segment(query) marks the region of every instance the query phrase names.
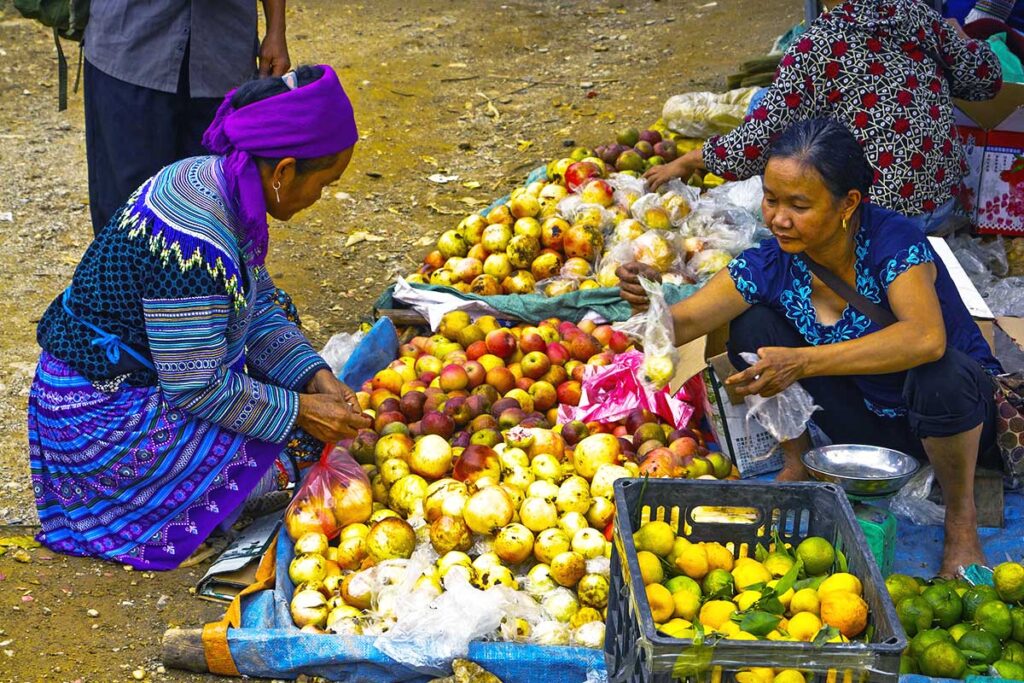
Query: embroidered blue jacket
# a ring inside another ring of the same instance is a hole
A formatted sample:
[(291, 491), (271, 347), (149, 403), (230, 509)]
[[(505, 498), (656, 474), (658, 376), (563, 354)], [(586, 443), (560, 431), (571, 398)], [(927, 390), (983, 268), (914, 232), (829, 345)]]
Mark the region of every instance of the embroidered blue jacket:
[[(861, 210), (861, 224), (856, 236), (856, 285), (860, 294), (891, 311), (887, 296), (888, 287), (898, 276), (913, 266), (924, 263), (934, 263), (937, 269), (936, 288), (946, 328), (947, 344), (973, 357), (990, 373), (999, 374), (1002, 370), (963, 302), (943, 263), (936, 257), (925, 235), (903, 215), (866, 203)], [(728, 265), (728, 269), (738, 290), (748, 303), (768, 305), (784, 315), (811, 345), (830, 344), (862, 337), (880, 329), (866, 316), (848, 305), (834, 326), (819, 323), (811, 297), (811, 275), (804, 263), (781, 250), (776, 239), (769, 239), (742, 253)], [(895, 417), (906, 413), (902, 392), (906, 372), (853, 378), (863, 393), (869, 409), (881, 416)]]
[(236, 432), (273, 442), (283, 442), (292, 430), (298, 414), (298, 392), (317, 371), (328, 367), (274, 301), (275, 287), (265, 267), (248, 267), (234, 229), (236, 222), (225, 193), (220, 157), (193, 157), (168, 166), (141, 187), (116, 214), (83, 256), (70, 286), (69, 305), (75, 316), (67, 315), (58, 296), (39, 322), (37, 337), (40, 346), (93, 382), (112, 379), (116, 373), (102, 348), (92, 342), (97, 335), (74, 318), (80, 318), (151, 354), (157, 372), (141, 370), (131, 373), (127, 383), (136, 386), (159, 386), (171, 404)]

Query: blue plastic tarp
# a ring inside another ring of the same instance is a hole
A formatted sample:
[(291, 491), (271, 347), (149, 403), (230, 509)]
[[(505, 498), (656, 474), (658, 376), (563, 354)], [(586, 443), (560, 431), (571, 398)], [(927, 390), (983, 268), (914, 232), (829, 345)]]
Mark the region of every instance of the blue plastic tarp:
[[(275, 589), (260, 591), (242, 599), (241, 627), (228, 630), (228, 645), (238, 671), (245, 676), (292, 679), (301, 674), (318, 676), (334, 680), (374, 683), (425, 683), (436, 676), (404, 665), (390, 658), (374, 646), (375, 637), (328, 635), (302, 633), (293, 623), (288, 611), (293, 587), (286, 571), (277, 571)], [(505, 683), (532, 683), (542, 679), (546, 672), (558, 676), (560, 683), (578, 683), (602, 679), (605, 668), (603, 651), (576, 647), (552, 647), (500, 642), (472, 642), (466, 656), (497, 676)], [(276, 561), (278, 568), (287, 567), (293, 556), (293, 546), (286, 533), (278, 537)]]

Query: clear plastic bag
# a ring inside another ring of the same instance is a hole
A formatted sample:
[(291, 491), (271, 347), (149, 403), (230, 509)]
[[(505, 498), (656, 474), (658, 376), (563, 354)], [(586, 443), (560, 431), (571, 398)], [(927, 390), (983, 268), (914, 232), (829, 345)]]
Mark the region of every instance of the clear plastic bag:
[(679, 228), (683, 222), (683, 217), (673, 222), (670, 210), (666, 206), (662, 195), (655, 193), (649, 193), (642, 196), (634, 202), (630, 208), (630, 212), (633, 218), (642, 223), (648, 230), (669, 230)]
[(613, 173), (608, 177), (607, 181), (615, 189), (614, 198), (614, 202), (628, 211), (633, 203), (641, 197), (647, 192), (646, 183), (642, 178), (638, 178), (622, 173)]
[(674, 227), (681, 227), (685, 219), (698, 205), (701, 200), (700, 191), (696, 188), (687, 184), (677, 178), (671, 180), (659, 189), (662, 199), (662, 206), (668, 210), (670, 219)]
[(649, 266), (661, 274), (672, 272), (683, 272), (685, 265), (684, 253), (681, 240), (678, 235), (669, 232), (656, 230), (650, 230), (631, 242), (631, 259)]
[[(748, 410), (747, 420), (754, 419), (780, 443), (796, 439), (806, 431), (809, 420), (814, 411), (820, 410), (820, 406), (815, 405), (812, 397), (797, 381), (775, 396), (767, 398), (756, 395), (747, 396), (745, 400)], [(742, 358), (752, 366), (759, 361), (759, 357), (753, 353), (746, 352), (741, 354)]]
[(549, 297), (555, 297), (564, 294), (576, 291), (579, 289), (580, 280), (575, 277), (561, 277), (550, 278), (539, 281), (535, 285), (537, 293)]
[(720, 205), (731, 205), (742, 209), (750, 213), (759, 220), (761, 219), (761, 206), (763, 198), (763, 184), (760, 176), (755, 176), (746, 180), (740, 181), (728, 182), (709, 190), (706, 195), (705, 200)]
[(614, 215), (611, 211), (597, 204), (585, 202), (579, 195), (571, 194), (560, 201), (557, 207), (557, 211), (560, 216), (571, 224), (580, 219), (591, 223), (600, 228), (603, 232), (607, 230), (613, 225)]
[(729, 252), (720, 249), (706, 248), (696, 252), (687, 262), (685, 272), (693, 281), (701, 285), (705, 283), (715, 274), (726, 267), (733, 258)]
[(997, 281), (985, 294), (986, 301), (995, 316), (1007, 316), (1024, 317), (1024, 277), (1009, 277)]
[(332, 336), (321, 351), (320, 355), (329, 366), (334, 374), (338, 375), (355, 349), (365, 336), (364, 332), (358, 331), (354, 333), (340, 333)]
[(667, 386), (675, 374), (679, 358), (674, 339), (674, 327), (671, 314), (660, 283), (640, 277), (639, 281), (648, 296), (649, 306), (647, 310), (643, 340), (644, 359), (640, 369), (640, 377), (645, 386), (654, 390), (659, 390)]
[(662, 118), (668, 128), (684, 137), (705, 139), (717, 134), (724, 134), (739, 126), (743, 120), (750, 102), (758, 88), (748, 87), (722, 93), (702, 92), (692, 92), (673, 96), (668, 99), (663, 107)]
[(889, 502), (889, 510), (894, 514), (907, 520), (916, 525), (943, 525), (945, 518), (945, 507), (928, 499), (935, 477), (934, 472), (931, 466), (927, 466), (920, 469)]
[(366, 473), (345, 449), (329, 443), (325, 448), (319, 461), (311, 467), (285, 513), (284, 525), (293, 541), (307, 531), (319, 530), (332, 540), (343, 528), (349, 524), (366, 521), (372, 513), (373, 498), (371, 485)]

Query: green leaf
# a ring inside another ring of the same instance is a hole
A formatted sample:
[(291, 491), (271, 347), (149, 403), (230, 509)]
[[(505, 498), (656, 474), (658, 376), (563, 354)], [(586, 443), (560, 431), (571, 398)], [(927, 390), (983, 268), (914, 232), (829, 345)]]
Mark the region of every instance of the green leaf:
[(752, 608), (774, 614), (783, 615), (785, 612), (785, 608), (775, 594), (771, 593), (756, 602)]
[(683, 574), (675, 565), (669, 562), (666, 558), (659, 556), (659, 559), (663, 567), (666, 581), (667, 580)]
[(821, 646), (826, 644), (831, 639), (836, 637), (841, 634), (837, 628), (830, 626), (824, 626), (819, 632), (812, 641), (812, 644), (816, 646)]
[(775, 547), (775, 552), (778, 553), (783, 554), (791, 559), (795, 559), (794, 555), (787, 549), (779, 534), (778, 528), (773, 528), (772, 537)]
[(797, 558), (790, 570), (784, 576), (780, 578), (774, 589), (777, 595), (781, 595), (785, 593), (794, 586), (803, 567), (802, 559)]
[(837, 560), (839, 571), (844, 573), (848, 572), (848, 563), (847, 559), (845, 555), (842, 551), (837, 550), (836, 552)]
[(743, 617), (740, 623), (740, 629), (753, 635), (761, 637), (765, 636), (775, 628), (781, 620), (782, 616), (762, 611), (753, 611)]
[(755, 559), (760, 562), (764, 562), (767, 557), (769, 553), (766, 547), (762, 544), (758, 543), (755, 548)]

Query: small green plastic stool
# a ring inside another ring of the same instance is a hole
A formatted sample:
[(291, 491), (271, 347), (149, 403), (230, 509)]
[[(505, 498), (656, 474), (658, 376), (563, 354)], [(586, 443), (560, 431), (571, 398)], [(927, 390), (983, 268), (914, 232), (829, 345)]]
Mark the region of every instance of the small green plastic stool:
[(881, 571), (883, 577), (890, 574), (894, 565), (897, 523), (895, 516), (885, 509), (862, 501), (851, 496), (855, 514), (862, 529), (872, 553)]

